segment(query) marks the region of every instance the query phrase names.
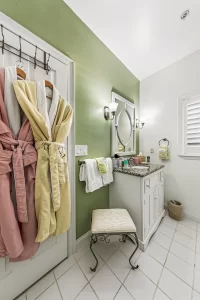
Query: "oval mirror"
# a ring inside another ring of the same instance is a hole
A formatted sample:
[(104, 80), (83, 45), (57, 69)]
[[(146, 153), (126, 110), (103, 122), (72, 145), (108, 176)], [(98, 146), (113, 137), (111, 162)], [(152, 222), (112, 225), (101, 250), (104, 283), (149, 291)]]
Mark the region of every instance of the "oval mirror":
[(131, 138), (132, 134), (132, 121), (130, 113), (125, 109), (121, 111), (118, 116), (116, 125), (117, 135), (120, 142), (124, 147), (128, 144)]

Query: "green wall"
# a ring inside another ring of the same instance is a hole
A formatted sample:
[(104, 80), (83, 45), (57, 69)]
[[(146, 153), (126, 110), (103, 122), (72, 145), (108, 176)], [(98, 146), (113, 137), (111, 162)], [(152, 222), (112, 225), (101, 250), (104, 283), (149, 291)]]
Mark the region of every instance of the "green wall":
[[(111, 147), (110, 122), (105, 120), (103, 116), (103, 107), (111, 101), (111, 91), (113, 90), (133, 101), (138, 105), (139, 93), (139, 82), (117, 58), (112, 53), (71, 10), (62, 0), (0, 0), (0, 10), (7, 15), (50, 44), (75, 61), (76, 80), (75, 95), (76, 104), (75, 115), (76, 139), (76, 144), (87, 144), (89, 151), (88, 158), (103, 156), (109, 156)], [(84, 190), (85, 186), (83, 182), (79, 182), (78, 177), (79, 168), (76, 163), (76, 190), (77, 212), (77, 238), (87, 232), (90, 228), (91, 213), (94, 208), (108, 208), (109, 192), (108, 186), (97, 191), (87, 195)]]

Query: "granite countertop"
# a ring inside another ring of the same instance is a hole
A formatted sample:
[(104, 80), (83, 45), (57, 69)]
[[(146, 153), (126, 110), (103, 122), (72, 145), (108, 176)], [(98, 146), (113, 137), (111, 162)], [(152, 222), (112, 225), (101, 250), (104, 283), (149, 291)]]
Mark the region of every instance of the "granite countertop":
[[(164, 168), (164, 165), (150, 164), (149, 165), (137, 165), (140, 166), (146, 166), (146, 167), (148, 166), (148, 169), (140, 170), (142, 169), (131, 169), (115, 168), (113, 170), (114, 172), (118, 172), (130, 175), (142, 177), (148, 176), (148, 175), (161, 169)], [(137, 167), (136, 165), (135, 167)]]

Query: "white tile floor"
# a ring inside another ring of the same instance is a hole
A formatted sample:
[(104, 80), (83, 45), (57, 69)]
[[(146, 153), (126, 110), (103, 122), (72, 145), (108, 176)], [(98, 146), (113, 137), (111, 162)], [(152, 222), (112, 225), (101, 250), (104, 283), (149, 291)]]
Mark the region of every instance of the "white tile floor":
[(18, 299), (23, 300), (88, 300), (134, 300), (200, 300), (200, 225), (190, 220), (186, 219), (180, 222), (173, 220), (166, 216), (163, 220), (156, 233), (151, 240), (149, 245), (145, 253), (138, 250), (132, 261), (139, 263), (139, 269), (134, 271), (130, 269), (128, 259), (133, 250), (133, 245), (129, 242), (122, 244), (115, 240), (110, 244), (98, 243), (94, 246), (99, 259), (99, 266), (96, 273), (90, 272), (90, 266), (94, 266), (94, 259), (89, 250), (89, 240), (83, 241), (76, 254), (63, 262), (33, 286), (23, 295)]

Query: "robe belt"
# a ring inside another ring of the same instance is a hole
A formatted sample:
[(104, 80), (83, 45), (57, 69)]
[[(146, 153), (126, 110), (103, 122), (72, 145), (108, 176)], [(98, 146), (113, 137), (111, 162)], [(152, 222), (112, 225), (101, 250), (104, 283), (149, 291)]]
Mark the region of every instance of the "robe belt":
[(51, 189), (53, 210), (56, 212), (60, 207), (60, 185), (65, 183), (66, 179), (65, 165), (64, 165), (66, 161), (66, 156), (65, 145), (57, 142), (43, 141), (41, 142), (37, 142), (36, 141), (35, 146), (37, 150), (41, 149), (45, 149), (48, 157), (49, 158), (50, 170)]
[[(17, 214), (19, 222), (23, 223), (27, 223), (28, 221), (27, 203), (26, 194), (26, 185), (25, 180), (24, 167), (29, 165), (37, 161), (37, 152), (36, 152), (34, 147), (33, 146), (33, 142), (28, 142), (20, 140), (14, 140), (12, 141), (11, 141), (9, 149), (5, 148), (7, 149), (0, 151), (2, 154), (4, 158), (4, 163), (5, 165), (5, 161), (8, 166), (10, 165), (12, 159), (13, 170), (15, 185), (16, 198), (17, 210)], [(6, 156), (8, 158), (5, 160)]]

